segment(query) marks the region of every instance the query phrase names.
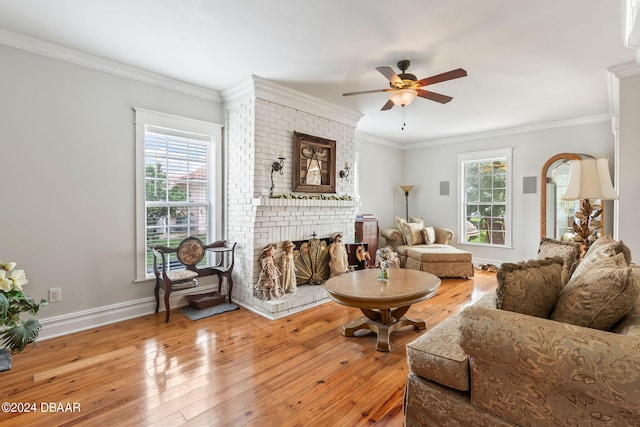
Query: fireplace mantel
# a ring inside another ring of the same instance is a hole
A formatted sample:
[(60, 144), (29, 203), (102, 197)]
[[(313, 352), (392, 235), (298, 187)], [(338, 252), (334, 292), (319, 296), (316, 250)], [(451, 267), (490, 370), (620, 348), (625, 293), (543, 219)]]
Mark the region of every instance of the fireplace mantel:
[(279, 207), (338, 207), (351, 208), (360, 206), (360, 200), (343, 200), (309, 199), (293, 199), (277, 198), (262, 197), (258, 198), (252, 198), (252, 206)]

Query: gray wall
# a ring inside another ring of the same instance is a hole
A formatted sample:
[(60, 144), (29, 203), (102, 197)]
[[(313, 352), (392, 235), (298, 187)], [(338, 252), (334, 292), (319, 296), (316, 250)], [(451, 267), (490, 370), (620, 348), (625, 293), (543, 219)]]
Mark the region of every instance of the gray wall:
[(356, 150), (359, 154), (359, 181), (361, 205), (358, 209), (358, 213), (369, 213), (376, 216), (380, 229), (393, 226), (395, 216), (405, 216), (404, 194), (398, 186), (405, 184), (402, 180), (404, 169), (404, 154), (401, 149), (375, 142), (356, 133)]
[(19, 267), (25, 269), (29, 282), (24, 289), (35, 298), (48, 297), (48, 288), (62, 287), (62, 302), (46, 306), (39, 317), (45, 319), (149, 298), (152, 294), (153, 282), (135, 283), (135, 157), (134, 106), (222, 124), (222, 107), (213, 101), (173, 91), (0, 45), (0, 118), (0, 181), (3, 187), (0, 214), (0, 259), (17, 262)]
[[(560, 127), (523, 133), (517, 133), (469, 140), (460, 142), (410, 150), (405, 153), (405, 179), (417, 185), (413, 192), (418, 201), (417, 212), (430, 224), (450, 228), (456, 232), (456, 242), (460, 232), (457, 228), (457, 201), (460, 196), (457, 172), (457, 154), (498, 148), (513, 147), (512, 221), (513, 227), (512, 248), (501, 248), (454, 244), (473, 253), (474, 259), (490, 261), (518, 261), (535, 257), (540, 239), (540, 171), (547, 159), (556, 154), (564, 152), (584, 153), (599, 157), (609, 157), (613, 166), (613, 137), (609, 120), (593, 123)], [(536, 194), (522, 194), (522, 177), (535, 176), (538, 181)], [(439, 196), (439, 181), (450, 181), (450, 196)]]
[[(405, 197), (398, 185), (415, 185), (409, 196), (409, 215), (423, 217), (428, 224), (450, 228), (460, 235), (457, 229), (457, 204), (458, 198), (457, 153), (513, 147), (512, 223), (513, 227), (512, 248), (501, 248), (454, 244), (473, 253), (474, 259), (487, 262), (518, 261), (535, 257), (540, 239), (540, 174), (543, 164), (553, 155), (563, 152), (571, 152), (589, 154), (596, 157), (608, 157), (613, 171), (614, 140), (609, 119), (598, 118), (593, 120), (570, 122), (566, 125), (531, 131), (479, 138), (475, 137), (452, 143), (438, 144), (405, 150), (357, 138), (356, 149), (360, 154), (360, 194), (363, 201), (359, 212), (372, 213), (377, 217), (381, 228), (393, 226), (395, 216), (405, 217)], [(537, 177), (537, 193), (525, 195), (522, 190), (522, 177)], [(612, 203), (607, 203), (607, 226), (605, 231), (610, 233), (612, 229)], [(449, 181), (449, 195), (439, 195), (440, 181)]]

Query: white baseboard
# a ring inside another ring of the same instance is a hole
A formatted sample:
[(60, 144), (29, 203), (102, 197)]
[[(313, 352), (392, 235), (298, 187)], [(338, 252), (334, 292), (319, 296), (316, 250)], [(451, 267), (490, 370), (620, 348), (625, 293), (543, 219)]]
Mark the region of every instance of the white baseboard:
[[(155, 312), (155, 297), (153, 296), (147, 298), (115, 304), (53, 317), (40, 319), (42, 329), (37, 340), (44, 340), (117, 322), (147, 315)], [(177, 308), (187, 305), (184, 296), (190, 293), (180, 292), (171, 294), (170, 301), (171, 308)], [(217, 291), (217, 285), (207, 285), (194, 288), (194, 293), (201, 293), (216, 289)], [(164, 313), (165, 309), (162, 299), (160, 305), (160, 311)]]

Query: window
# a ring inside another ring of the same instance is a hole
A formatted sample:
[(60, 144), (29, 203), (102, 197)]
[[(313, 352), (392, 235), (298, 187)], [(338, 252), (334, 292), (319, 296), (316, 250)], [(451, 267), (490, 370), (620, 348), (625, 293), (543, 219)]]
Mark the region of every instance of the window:
[(505, 149), (461, 154), (458, 157), (459, 168), (462, 186), (461, 190), (460, 225), (459, 235), (462, 243), (511, 247), (510, 200), (511, 174), (511, 149)]
[[(136, 109), (137, 177), (137, 210), (138, 280), (153, 276), (153, 256), (150, 248), (157, 245), (176, 246), (186, 237), (193, 236), (207, 243), (216, 239), (220, 215), (216, 212), (219, 207), (219, 165), (220, 125)], [(180, 267), (175, 258), (168, 260), (171, 266)]]

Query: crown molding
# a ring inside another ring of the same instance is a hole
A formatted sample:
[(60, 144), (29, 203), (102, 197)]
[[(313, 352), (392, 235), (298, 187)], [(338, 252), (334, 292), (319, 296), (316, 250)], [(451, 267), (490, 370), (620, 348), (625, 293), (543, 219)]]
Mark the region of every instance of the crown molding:
[(255, 95), (253, 76), (248, 76), (221, 91), (221, 97), (226, 106), (227, 110), (245, 101), (254, 97)]
[(363, 116), (363, 114), (317, 98), (304, 93), (284, 86), (267, 79), (255, 75), (251, 75), (221, 92), (222, 98), (227, 105), (227, 108), (253, 97), (262, 99), (312, 114), (355, 127), (356, 127), (358, 122)]
[(71, 63), (115, 75), (183, 93), (218, 102), (222, 101), (220, 93), (214, 90), (191, 84), (175, 79), (138, 68), (78, 51), (0, 28), (0, 44)]
[[(610, 67), (607, 70), (621, 80), (621, 78), (629, 77), (637, 75), (640, 75), (640, 65), (636, 62), (633, 61), (621, 64)], [(638, 49), (639, 55), (638, 59), (640, 59), (640, 49)]]
[(355, 137), (356, 142), (369, 143), (373, 143), (388, 146), (397, 149), (401, 150), (406, 149), (404, 145), (394, 142), (365, 133), (356, 130)]
[(493, 137), (517, 134), (566, 127), (611, 121), (611, 114), (603, 114), (580, 118), (518, 127), (500, 129), (491, 131), (455, 137), (428, 141), (412, 144), (404, 145), (403, 149), (407, 150), (428, 147), (438, 145), (469, 141)]

